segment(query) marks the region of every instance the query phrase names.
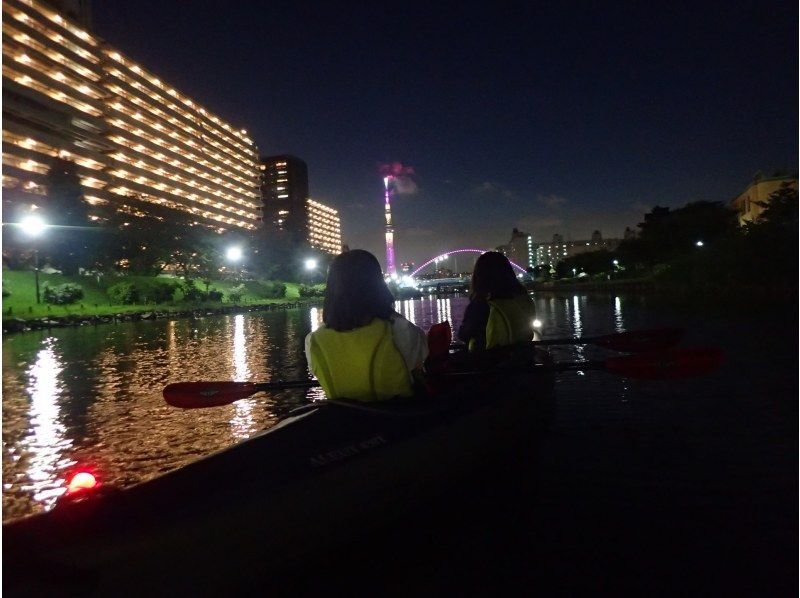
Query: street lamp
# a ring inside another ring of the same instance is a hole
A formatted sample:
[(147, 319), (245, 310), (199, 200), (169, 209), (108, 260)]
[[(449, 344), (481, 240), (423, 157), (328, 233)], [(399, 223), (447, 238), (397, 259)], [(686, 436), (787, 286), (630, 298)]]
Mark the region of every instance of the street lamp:
[(694, 244), (698, 247), (702, 247), (704, 246), (704, 242), (701, 240), (699, 240)]
[(316, 259), (312, 258), (307, 258), (304, 263), (305, 269), (309, 271), (314, 270), (317, 268), (318, 263)]
[[(241, 248), (237, 246), (233, 246), (227, 249), (226, 256), (227, 260), (235, 264), (241, 261), (243, 257), (243, 252)], [(239, 275), (238, 277), (241, 281), (241, 269), (239, 269)]]
[[(35, 239), (41, 235), (47, 226), (43, 219), (35, 215), (29, 215), (22, 219), (19, 225), (23, 232), (30, 237)], [(40, 304), (39, 270), (38, 247), (34, 244), (34, 261), (35, 283), (36, 303)]]
[(240, 247), (234, 247), (229, 248), (226, 253), (227, 259), (232, 262), (237, 262), (241, 260), (243, 255), (242, 251)]

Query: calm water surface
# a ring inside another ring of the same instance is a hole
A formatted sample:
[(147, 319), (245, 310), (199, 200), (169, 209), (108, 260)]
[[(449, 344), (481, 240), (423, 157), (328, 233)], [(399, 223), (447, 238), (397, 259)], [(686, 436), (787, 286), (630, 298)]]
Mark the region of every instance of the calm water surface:
[[(535, 296), (544, 338), (592, 335), (664, 325), (681, 325), (687, 329), (686, 345), (720, 345), (727, 350), (727, 361), (719, 372), (705, 379), (668, 382), (633, 382), (594, 371), (562, 374), (557, 383), (557, 414), (536, 474), (540, 482), (542, 504), (572, 505), (572, 518), (580, 503), (626, 509), (668, 497), (671, 507), (751, 505), (774, 548), (795, 535), (780, 536), (784, 523), (795, 521), (797, 514), (783, 508), (797, 496), (797, 351), (796, 322), (761, 314), (730, 313), (725, 315), (657, 309), (649, 297), (563, 294)], [(320, 323), (320, 310), (314, 307), (295, 310), (186, 320), (126, 323), (10, 335), (3, 340), (3, 520), (49, 509), (63, 490), (64, 476), (78, 465), (92, 465), (107, 482), (124, 487), (176, 468), (263, 430), (292, 407), (321, 397), (318, 390), (261, 394), (229, 406), (185, 412), (165, 405), (160, 390), (170, 382), (197, 380), (299, 380), (309, 376), (303, 352), (303, 337)], [(441, 320), (460, 322), (466, 302), (464, 298), (403, 301), (396, 309), (425, 329)], [(556, 356), (566, 360), (596, 358), (606, 354), (596, 348), (572, 346), (559, 349)]]

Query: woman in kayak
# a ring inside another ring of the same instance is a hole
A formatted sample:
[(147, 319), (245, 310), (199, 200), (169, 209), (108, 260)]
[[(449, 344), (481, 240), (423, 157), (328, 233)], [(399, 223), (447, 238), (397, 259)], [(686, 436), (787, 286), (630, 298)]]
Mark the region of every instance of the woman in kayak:
[(463, 320), (458, 332), (458, 337), (467, 344), (470, 351), (486, 349), (532, 340), (533, 336), (533, 321), (535, 317), (535, 308), (525, 289), (516, 277), (509, 260), (499, 252), (486, 252), (479, 257), (475, 265), (471, 282), (470, 301), (466, 309)]
[(425, 333), (393, 310), (394, 298), (384, 281), (379, 263), (373, 255), (363, 250), (353, 250), (336, 256), (329, 267), (323, 310), (323, 325), (306, 336), (305, 346), (306, 356), (312, 372), (318, 379), (328, 398), (346, 398), (365, 401), (389, 399), (398, 396), (408, 397), (414, 394), (414, 374), (420, 371), (428, 352)]

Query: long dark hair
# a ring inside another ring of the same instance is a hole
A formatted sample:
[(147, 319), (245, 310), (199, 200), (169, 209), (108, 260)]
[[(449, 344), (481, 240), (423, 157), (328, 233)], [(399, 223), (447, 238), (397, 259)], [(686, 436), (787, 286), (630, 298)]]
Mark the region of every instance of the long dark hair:
[(502, 254), (498, 252), (486, 252), (481, 255), (476, 262), (471, 281), (470, 300), (508, 299), (527, 292), (515, 275), (509, 260)]
[(375, 256), (365, 250), (352, 250), (336, 256), (329, 266), (323, 309), (323, 321), (327, 327), (341, 332), (351, 330), (368, 324), (375, 318), (388, 319), (393, 312), (394, 297), (384, 281), (380, 265)]

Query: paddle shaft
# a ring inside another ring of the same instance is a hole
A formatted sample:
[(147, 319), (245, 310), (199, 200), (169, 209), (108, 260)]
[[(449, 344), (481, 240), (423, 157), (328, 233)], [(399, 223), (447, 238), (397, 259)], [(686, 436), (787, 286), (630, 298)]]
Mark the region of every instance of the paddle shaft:
[[(530, 371), (531, 367), (560, 371), (598, 369), (626, 377), (655, 380), (683, 378), (704, 375), (713, 371), (722, 363), (723, 352), (717, 348), (690, 348), (661, 352), (615, 357), (602, 361), (565, 362), (553, 364), (531, 364), (531, 366), (458, 373), (444, 373), (441, 377), (481, 376)], [(232, 403), (261, 391), (280, 390), (320, 386), (318, 380), (298, 380), (294, 381), (261, 383), (243, 382), (192, 382), (169, 384), (163, 391), (165, 401), (174, 406), (188, 408), (218, 406)]]

